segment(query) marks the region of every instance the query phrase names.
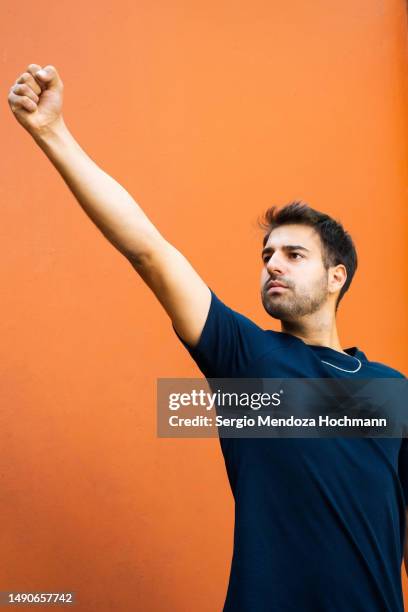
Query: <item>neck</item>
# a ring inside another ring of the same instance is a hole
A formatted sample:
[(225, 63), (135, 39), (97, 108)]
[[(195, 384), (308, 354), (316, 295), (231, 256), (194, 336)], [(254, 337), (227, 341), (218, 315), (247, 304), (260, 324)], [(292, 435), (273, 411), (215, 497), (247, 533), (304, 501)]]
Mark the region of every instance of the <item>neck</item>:
[(319, 312), (311, 315), (307, 315), (295, 321), (281, 320), (281, 331), (299, 338), (307, 344), (327, 347), (345, 353), (341, 346), (337, 330), (335, 318), (332, 315)]

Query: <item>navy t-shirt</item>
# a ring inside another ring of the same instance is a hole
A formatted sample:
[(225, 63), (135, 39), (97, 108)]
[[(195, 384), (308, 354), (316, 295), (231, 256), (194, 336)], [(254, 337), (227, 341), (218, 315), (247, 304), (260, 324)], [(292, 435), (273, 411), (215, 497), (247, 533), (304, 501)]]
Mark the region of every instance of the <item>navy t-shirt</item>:
[[(405, 509), (408, 504), (408, 448), (405, 439), (397, 438), (219, 438), (235, 503), (234, 547), (224, 612), (403, 612), (401, 573), (405, 532)], [(351, 376), (366, 378), (406, 378), (403, 374), (383, 364), (369, 361), (364, 353), (356, 347), (346, 349), (347, 355), (327, 347), (308, 345), (300, 339), (287, 333), (264, 330), (246, 317), (229, 308), (211, 291), (211, 305), (198, 345), (193, 349), (180, 339), (206, 378), (314, 378)], [(355, 373), (343, 372), (358, 369)]]

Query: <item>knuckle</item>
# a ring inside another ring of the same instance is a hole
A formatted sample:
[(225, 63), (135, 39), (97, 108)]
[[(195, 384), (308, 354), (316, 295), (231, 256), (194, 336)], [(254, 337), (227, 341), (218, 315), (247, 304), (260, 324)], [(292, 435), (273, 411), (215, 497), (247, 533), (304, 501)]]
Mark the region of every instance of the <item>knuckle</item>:
[(16, 85), (12, 88), (13, 92), (21, 97), (25, 97), (31, 99), (35, 101), (38, 101), (39, 99), (37, 95), (28, 85), (23, 84), (19, 84), (17, 85)]
[(33, 102), (30, 98), (26, 96), (22, 96), (21, 98), (22, 104), (25, 108), (30, 107), (32, 107)]

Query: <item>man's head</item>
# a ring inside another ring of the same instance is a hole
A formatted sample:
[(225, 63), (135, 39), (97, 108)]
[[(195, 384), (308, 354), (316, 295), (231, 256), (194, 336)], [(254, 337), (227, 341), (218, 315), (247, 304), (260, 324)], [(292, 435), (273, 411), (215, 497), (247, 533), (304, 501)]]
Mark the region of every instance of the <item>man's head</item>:
[[(302, 201), (295, 201), (279, 209), (275, 206), (268, 209), (261, 222), (261, 226), (265, 231), (262, 256), (264, 264), (261, 276), (261, 294), (264, 307), (272, 317), (283, 320), (294, 321), (303, 316), (312, 314), (322, 309), (331, 309), (336, 312), (340, 301), (350, 285), (357, 266), (357, 254), (351, 237), (343, 228), (341, 224), (325, 214), (315, 210)], [(273, 281), (283, 284), (285, 288), (273, 287)]]

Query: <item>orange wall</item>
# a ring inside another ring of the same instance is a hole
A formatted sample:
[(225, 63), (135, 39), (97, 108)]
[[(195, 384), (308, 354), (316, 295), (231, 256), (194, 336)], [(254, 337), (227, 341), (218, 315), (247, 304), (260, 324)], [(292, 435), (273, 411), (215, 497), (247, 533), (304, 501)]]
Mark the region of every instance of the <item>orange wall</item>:
[(266, 207), (300, 198), (340, 219), (356, 241), (361, 265), (338, 314), (342, 346), (357, 345), (371, 358), (407, 372), (407, 45), (404, 0), (264, 1), (175, 1), (14, 2), (2, 0), (1, 124), (2, 128), (1, 314), (1, 537), (0, 590), (76, 590), (80, 611), (213, 612), (222, 609), (232, 550), (233, 504), (217, 440), (159, 440), (155, 433), (155, 378), (200, 375), (174, 334), (167, 317), (130, 266), (89, 221), (49, 162), (11, 115), (7, 103), (7, 91), (29, 63), (55, 64), (65, 83), (65, 122), (92, 158), (126, 187), (170, 241), (182, 250), (220, 298), (265, 326), (280, 329), (262, 310), (258, 287), (261, 237), (254, 222)]

